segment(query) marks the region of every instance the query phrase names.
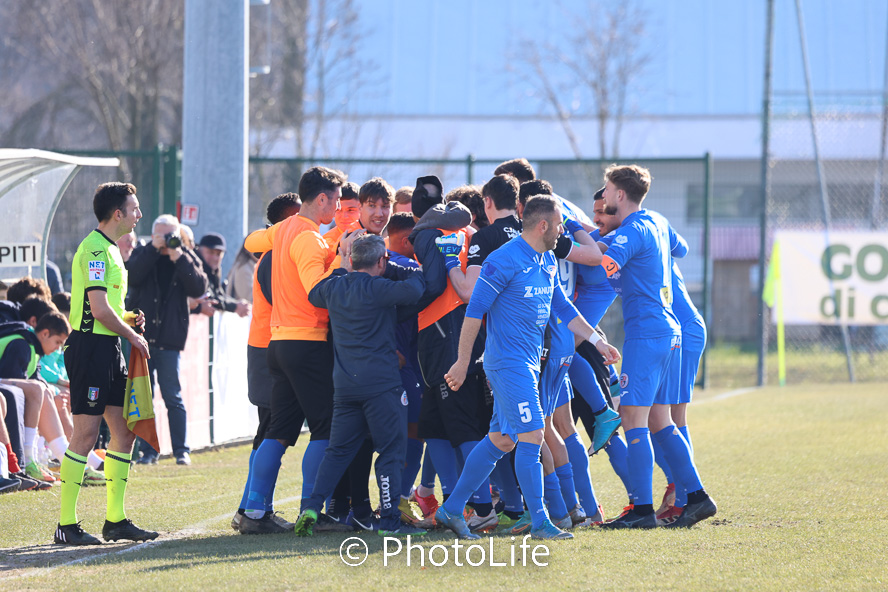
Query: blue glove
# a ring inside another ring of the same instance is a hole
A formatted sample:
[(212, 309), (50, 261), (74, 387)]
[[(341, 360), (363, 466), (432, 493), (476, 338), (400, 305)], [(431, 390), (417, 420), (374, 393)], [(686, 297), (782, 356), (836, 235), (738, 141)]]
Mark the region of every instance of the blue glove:
[(569, 217), (565, 214), (563, 217), (562, 224), (567, 231), (574, 235), (579, 231), (585, 230), (581, 224), (577, 221)]
[(464, 243), (464, 234), (453, 233), (453, 234), (438, 237), (435, 241), (439, 250), (444, 256), (444, 261), (445, 267), (448, 273), (452, 269), (461, 265), (459, 257)]

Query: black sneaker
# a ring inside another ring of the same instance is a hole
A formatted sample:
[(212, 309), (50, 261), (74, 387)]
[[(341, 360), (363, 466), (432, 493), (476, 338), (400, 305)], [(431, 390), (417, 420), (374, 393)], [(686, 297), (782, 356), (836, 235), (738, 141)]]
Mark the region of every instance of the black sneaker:
[(656, 515), (652, 512), (646, 515), (640, 515), (631, 510), (630, 511), (612, 521), (601, 524), (599, 528), (608, 529), (652, 529), (657, 527)]
[(12, 478), (18, 479), (21, 483), (19, 491), (43, 490), (52, 488), (52, 484), (48, 482), (40, 481), (30, 478), (23, 472), (19, 472), (14, 474), (10, 474), (11, 479)]
[(79, 523), (68, 525), (62, 525), (58, 524), (54, 537), (54, 543), (57, 544), (77, 546), (94, 545), (101, 545), (102, 543), (99, 539), (83, 530)]
[(704, 501), (693, 504), (687, 504), (678, 518), (673, 522), (665, 526), (665, 528), (688, 528), (701, 521), (714, 516), (717, 512), (717, 507), (713, 500), (707, 496)]
[(295, 529), (293, 523), (286, 522), (289, 526), (283, 525), (274, 520), (271, 513), (267, 512), (262, 518), (258, 519), (251, 518), (245, 515), (241, 517), (239, 528), (240, 534), (277, 534), (291, 532)]
[(0, 494), (7, 493), (11, 493), (19, 490), (22, 484), (20, 480), (16, 478), (6, 478), (0, 477)]
[(128, 518), (118, 522), (111, 522), (106, 520), (102, 531), (102, 535), (105, 541), (116, 541), (121, 539), (139, 542), (153, 540), (160, 535), (156, 532), (144, 530), (136, 526)]
[(347, 516), (338, 518), (323, 513), (319, 513), (317, 521), (313, 528), (313, 532), (353, 532), (355, 528), (351, 525), (346, 523)]

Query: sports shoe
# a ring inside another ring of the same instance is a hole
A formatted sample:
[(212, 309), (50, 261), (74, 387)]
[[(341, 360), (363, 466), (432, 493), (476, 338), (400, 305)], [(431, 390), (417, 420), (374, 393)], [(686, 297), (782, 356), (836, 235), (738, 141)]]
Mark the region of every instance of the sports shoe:
[(275, 523), (288, 531), (293, 530), (295, 523), (287, 521), (281, 514), (275, 511), (272, 511), (269, 517)]
[(357, 531), (378, 531), (380, 526), (379, 517), (374, 513), (372, 513), (366, 517), (357, 518), (351, 510), (346, 520), (346, 523), (352, 526)]
[(497, 514), (498, 522), (498, 530), (502, 532), (509, 531), (518, 522), (520, 518), (513, 518), (508, 515), (504, 511)]
[(646, 515), (640, 515), (635, 513), (634, 509), (609, 522), (602, 524), (600, 528), (607, 529), (652, 529), (657, 527), (657, 522), (656, 515), (652, 512)]
[(489, 532), (496, 529), (499, 523), (497, 514), (494, 509), (487, 516), (481, 516), (473, 511), (470, 519), (466, 521), (469, 530), (473, 532)]
[(62, 525), (58, 524), (54, 536), (54, 543), (57, 544), (77, 546), (86, 545), (101, 545), (102, 543), (99, 539), (83, 530), (79, 521), (78, 523), (69, 525)]
[(243, 515), (240, 521), (239, 528), (239, 532), (246, 535), (261, 534), (279, 534), (293, 531), (293, 526), (283, 526), (273, 519), (273, 514), (267, 511), (262, 518), (256, 519)]
[(570, 513), (561, 519), (552, 522), (554, 525), (561, 530), (566, 531), (573, 527), (573, 522)]
[(417, 515), (412, 505), (407, 498), (401, 496), (399, 503), (399, 508), (401, 515), (400, 517), (402, 522), (406, 524), (414, 524), (423, 518)]
[[(560, 540), (573, 539), (574, 535), (560, 529), (548, 519), (545, 519), (541, 526), (536, 529), (531, 530), (531, 537), (535, 539), (550, 540)], [(569, 521), (569, 516), (567, 518)]]
[(592, 445), (592, 454), (596, 453), (604, 447), (621, 425), (621, 421), (619, 413), (609, 407), (607, 407), (604, 411), (595, 417)]
[(230, 524), (232, 529), (239, 532), (242, 519), (244, 515), (237, 511), (232, 518)]
[(574, 508), (569, 511), (569, 514), (572, 520), (573, 524), (578, 524), (583, 522), (587, 519), (587, 515), (581, 504), (577, 504)]
[(139, 542), (153, 540), (159, 536), (159, 533), (142, 529), (134, 525), (130, 519), (126, 519), (116, 522), (105, 521), (102, 531), (102, 535), (105, 541), (129, 540)]
[(142, 453), (142, 455), (139, 459), (135, 461), (136, 464), (143, 465), (156, 465), (158, 462), (158, 457), (153, 454), (148, 454)]
[(106, 485), (106, 480), (105, 476), (102, 472), (94, 470), (90, 467), (86, 467), (82, 482), (82, 486), (102, 486)]
[(670, 482), (667, 486), (660, 506), (655, 512), (659, 516), (659, 515), (675, 505), (675, 484)]
[(404, 537), (409, 535), (412, 536), (423, 536), (429, 533), (428, 531), (403, 522), (397, 530), (387, 530), (379, 529), (376, 533), (380, 536), (385, 536)]
[(680, 516), (683, 510), (683, 507), (668, 506), (666, 510), (657, 514), (657, 520), (658, 526), (665, 526), (671, 524)]
[(176, 456), (176, 464), (178, 465), (191, 466), (191, 460), (190, 456), (188, 452), (183, 452)]
[(480, 539), (480, 536), (471, 532), (466, 522), (461, 514), (453, 514), (447, 511), (444, 506), (440, 506), (435, 513), (435, 517), (437, 521), (454, 532), (459, 538), (473, 540)]
[(433, 494), (425, 497), (421, 496), (417, 493), (415, 493), (415, 500), (422, 514), (424, 519), (434, 515), (437, 510), (440, 506), (438, 501)]
[(21, 480), (14, 478), (6, 478), (0, 477), (0, 494), (7, 493), (11, 493), (19, 490), (22, 484)]
[(27, 476), (24, 472), (21, 471), (14, 474), (10, 474), (10, 478), (15, 478), (21, 480), (21, 485), (18, 491), (43, 490), (50, 489), (53, 487), (53, 483), (46, 482), (33, 479)]
[(347, 517), (343, 518), (337, 518), (324, 513), (318, 513), (317, 521), (313, 528), (313, 532), (351, 532), (355, 530), (351, 525), (346, 523)]
[(608, 522), (612, 522), (621, 518), (622, 518), (634, 509), (634, 504), (630, 504), (624, 507), (622, 511), (617, 517), (607, 521)]
[(522, 535), (529, 531), (532, 525), (532, 520), (529, 511), (525, 510), (522, 515), (509, 532), (509, 534), (514, 535)]
[(58, 479), (47, 469), (33, 460), (24, 467), (24, 471), (26, 475), (33, 479), (49, 483), (55, 483)]
[(682, 512), (676, 520), (670, 524), (665, 528), (688, 528), (701, 521), (713, 516), (717, 513), (717, 507), (715, 503), (708, 495), (704, 501), (693, 504), (688, 503), (684, 508)]
[(313, 526), (318, 520), (318, 511), (308, 508), (301, 512), (294, 526), (294, 531), (297, 536), (313, 536)]

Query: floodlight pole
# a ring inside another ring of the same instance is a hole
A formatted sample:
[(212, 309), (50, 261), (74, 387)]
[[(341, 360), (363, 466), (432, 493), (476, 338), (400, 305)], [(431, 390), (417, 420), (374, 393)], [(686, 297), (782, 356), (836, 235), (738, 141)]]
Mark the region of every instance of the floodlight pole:
[(762, 121), (761, 191), (759, 252), (758, 271), (759, 280), (757, 304), (758, 308), (758, 347), (757, 386), (765, 386), (767, 381), (766, 361), (768, 342), (768, 323), (763, 296), (766, 276), (768, 211), (770, 184), (769, 145), (771, 110), (771, 85), (772, 81), (774, 0), (767, 0), (766, 37)]

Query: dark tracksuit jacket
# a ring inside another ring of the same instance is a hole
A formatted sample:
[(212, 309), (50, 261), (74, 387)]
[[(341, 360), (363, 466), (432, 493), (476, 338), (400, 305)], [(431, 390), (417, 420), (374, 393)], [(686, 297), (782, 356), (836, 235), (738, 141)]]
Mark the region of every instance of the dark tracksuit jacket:
[(404, 281), (393, 281), (358, 271), (349, 273), (340, 268), (317, 284), (307, 296), (311, 305), (329, 310), (334, 350), (334, 407), (330, 439), (308, 507), (319, 511), (327, 497), (331, 495), (336, 485), (364, 440), (369, 428), (374, 445), (380, 456), (376, 463), (376, 473), (381, 495), (381, 529), (396, 530), (400, 523), (399, 501), (401, 472), (406, 455), (407, 399), (402, 386), (396, 351), (396, 325), (413, 310), (402, 310), (399, 318), (398, 306), (409, 307), (421, 299), (425, 291), (425, 279), (419, 270), (411, 270)]

